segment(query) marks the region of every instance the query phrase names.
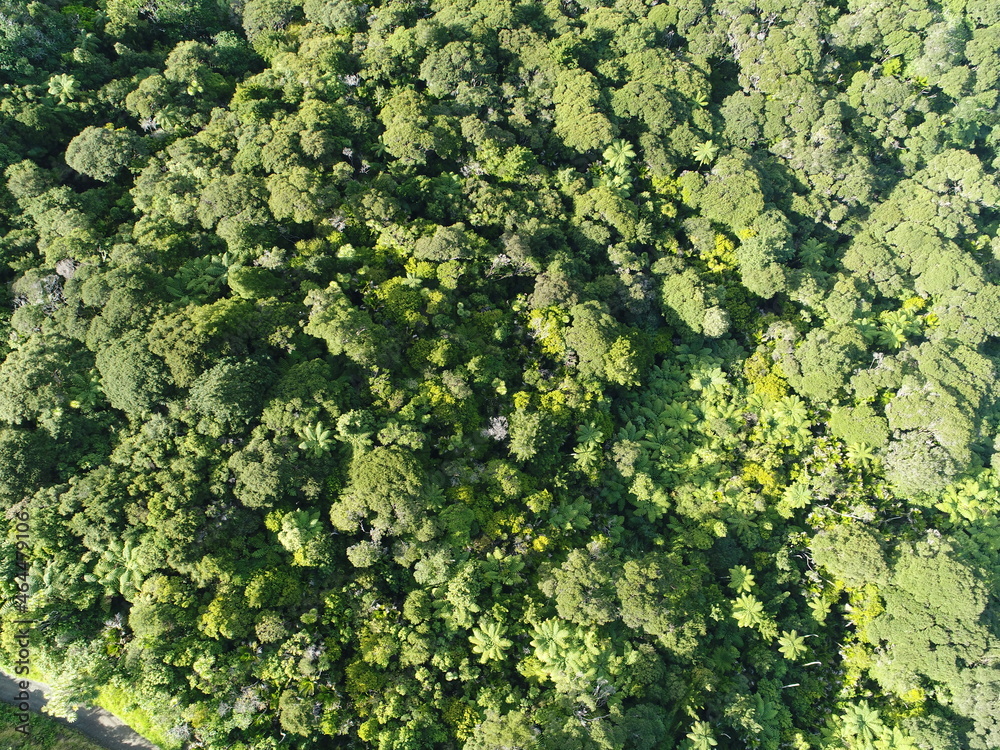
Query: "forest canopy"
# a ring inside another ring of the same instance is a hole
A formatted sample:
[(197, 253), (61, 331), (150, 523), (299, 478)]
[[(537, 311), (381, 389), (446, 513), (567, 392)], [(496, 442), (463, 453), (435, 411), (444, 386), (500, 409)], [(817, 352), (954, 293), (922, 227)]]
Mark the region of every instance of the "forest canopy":
[(690, 0), (0, 0), (0, 544), (0, 649), (13, 663), (21, 621), (30, 620), (32, 665), (53, 685), (52, 713), (66, 717), (110, 687), (126, 699), (162, 748), (593, 749), (989, 750), (1000, 746), (1000, 506), (998, 369), (1000, 365), (1000, 5), (982, 0), (694, 2)]

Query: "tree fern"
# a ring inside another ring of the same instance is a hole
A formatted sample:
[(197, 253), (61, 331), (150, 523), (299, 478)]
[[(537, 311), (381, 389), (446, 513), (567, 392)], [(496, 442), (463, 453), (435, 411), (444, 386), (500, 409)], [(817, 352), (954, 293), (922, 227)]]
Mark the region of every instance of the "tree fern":
[(805, 637), (798, 634), (795, 629), (790, 631), (783, 631), (779, 640), (779, 650), (785, 658), (791, 661), (795, 661), (806, 652)]
[(764, 621), (764, 608), (762, 603), (755, 597), (749, 594), (743, 594), (738, 597), (733, 608), (733, 615), (740, 627), (751, 628), (756, 626)]
[(505, 628), (500, 624), (494, 621), (481, 622), (481, 626), (474, 629), (469, 639), (473, 646), (473, 652), (480, 654), (480, 663), (493, 660), (498, 661), (502, 659), (504, 651), (512, 645), (511, 641), (505, 637)]
[(334, 441), (332, 430), (324, 427), (323, 422), (318, 422), (314, 425), (308, 425), (301, 428), (299, 432), (302, 442), (299, 443), (299, 449), (306, 451), (315, 457), (321, 456), (332, 448)]

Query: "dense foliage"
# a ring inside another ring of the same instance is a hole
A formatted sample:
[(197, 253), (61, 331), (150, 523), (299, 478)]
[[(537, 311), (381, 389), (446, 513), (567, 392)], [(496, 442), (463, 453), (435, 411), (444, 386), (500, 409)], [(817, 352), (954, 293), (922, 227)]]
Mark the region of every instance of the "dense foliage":
[(126, 689), (171, 742), (213, 748), (560, 748), (805, 748), (983, 750), (1000, 746), (1000, 550), (997, 373), (1000, 364), (999, 5), (988, 0), (905, 0), (667, 0), (301, 0), (0, 0), (0, 253), (5, 292), (0, 383), (0, 497), (10, 532), (2, 541), (4, 601), (15, 600), (15, 520), (29, 517), (32, 588), (26, 614), (6, 605), (0, 646), (15, 654), (13, 619), (33, 617), (33, 660), (58, 688), (56, 711), (68, 714), (106, 683)]

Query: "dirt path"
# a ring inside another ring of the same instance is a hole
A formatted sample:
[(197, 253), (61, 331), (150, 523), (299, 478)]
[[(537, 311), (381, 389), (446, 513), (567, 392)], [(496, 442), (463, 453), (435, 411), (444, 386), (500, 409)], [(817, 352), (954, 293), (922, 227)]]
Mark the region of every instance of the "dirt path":
[[(78, 719), (72, 723), (62, 719), (55, 720), (77, 731), (109, 750), (159, 750), (156, 746), (135, 732), (117, 717), (103, 709), (87, 707), (78, 711)], [(0, 670), (0, 700), (11, 705), (18, 702), (16, 698), (20, 690), (15, 679), (6, 673)], [(38, 712), (47, 702), (48, 685), (29, 680), (29, 703), (31, 711)]]

